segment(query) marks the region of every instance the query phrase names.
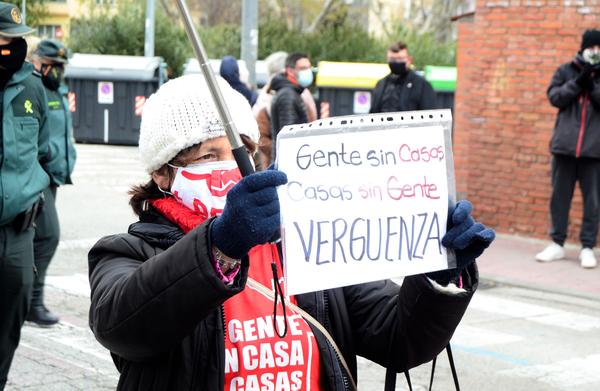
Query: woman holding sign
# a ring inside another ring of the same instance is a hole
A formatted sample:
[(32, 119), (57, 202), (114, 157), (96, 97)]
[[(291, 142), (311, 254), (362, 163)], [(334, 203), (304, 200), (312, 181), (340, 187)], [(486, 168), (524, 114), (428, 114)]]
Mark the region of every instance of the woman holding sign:
[[(140, 220), (129, 227), (129, 232), (101, 238), (89, 253), (91, 296), (90, 325), (97, 339), (110, 350), (120, 373), (119, 389), (170, 390), (346, 390), (356, 388), (356, 356), (360, 355), (399, 372), (431, 360), (447, 345), (467, 306), (478, 282), (475, 260), (493, 239), (493, 232), (472, 220), (469, 202), (461, 202), (451, 209), (450, 226), (443, 242), (446, 247), (457, 249), (458, 269), (407, 277), (401, 287), (388, 280), (300, 295), (283, 304), (278, 300), (285, 294), (277, 245), (269, 243), (278, 238), (280, 219), (276, 187), (287, 183), (286, 174), (272, 169), (241, 178), (206, 84), (200, 75), (189, 75), (167, 82), (145, 103), (140, 134), (140, 153), (143, 166), (152, 178), (147, 184), (133, 188), (130, 204)], [(250, 154), (255, 152), (259, 133), (249, 105), (242, 96), (220, 79), (219, 85)], [(273, 286), (280, 294), (274, 301)]]

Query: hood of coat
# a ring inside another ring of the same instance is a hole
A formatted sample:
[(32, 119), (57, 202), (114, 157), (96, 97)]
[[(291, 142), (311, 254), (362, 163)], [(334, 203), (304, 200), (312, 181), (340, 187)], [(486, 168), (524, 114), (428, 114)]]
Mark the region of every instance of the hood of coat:
[(278, 91), (281, 89), (288, 87), (292, 88), (300, 94), (305, 89), (298, 85), (293, 84), (284, 74), (279, 74), (275, 76), (271, 79), (270, 90), (273, 91)]
[(234, 57), (230, 56), (225, 56), (222, 60), (220, 66), (220, 75), (229, 83), (239, 83), (240, 81), (239, 67), (237, 61)]
[(152, 207), (151, 207), (140, 216), (140, 221), (134, 223), (129, 226), (128, 233), (142, 239), (153, 246), (163, 249), (167, 249), (174, 244), (184, 236), (184, 233), (182, 229), (170, 221)]

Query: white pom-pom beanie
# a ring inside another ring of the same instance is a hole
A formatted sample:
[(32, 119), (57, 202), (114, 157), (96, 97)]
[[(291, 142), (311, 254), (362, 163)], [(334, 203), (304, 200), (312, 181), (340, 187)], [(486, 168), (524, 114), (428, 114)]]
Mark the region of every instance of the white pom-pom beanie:
[[(169, 81), (160, 87), (158, 91), (149, 97), (144, 106), (141, 121), (139, 144), (140, 157), (144, 168), (150, 174), (171, 160), (182, 150), (206, 140), (226, 135), (224, 128), (204, 77), (200, 74), (193, 74), (180, 77)], [(221, 77), (217, 77), (220, 89), (238, 132), (247, 136), (257, 144), (259, 139), (259, 129), (248, 102), (241, 94), (236, 91)]]

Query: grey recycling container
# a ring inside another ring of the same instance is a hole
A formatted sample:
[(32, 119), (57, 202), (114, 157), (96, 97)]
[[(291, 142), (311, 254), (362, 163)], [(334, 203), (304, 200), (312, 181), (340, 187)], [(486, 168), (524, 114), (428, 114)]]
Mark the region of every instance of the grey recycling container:
[(141, 113), (146, 99), (166, 81), (166, 65), (161, 57), (152, 57), (86, 54), (75, 53), (65, 68), (65, 78), (69, 88), (69, 107), (73, 117), (74, 138), (78, 142), (112, 144), (123, 145), (137, 145), (141, 120)]

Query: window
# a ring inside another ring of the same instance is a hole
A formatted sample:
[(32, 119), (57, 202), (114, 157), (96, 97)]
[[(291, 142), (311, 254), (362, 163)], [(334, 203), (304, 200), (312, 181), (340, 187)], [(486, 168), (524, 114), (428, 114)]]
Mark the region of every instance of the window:
[(56, 38), (60, 39), (63, 38), (63, 30), (61, 26), (59, 25), (42, 25), (38, 26), (38, 35), (42, 38)]

